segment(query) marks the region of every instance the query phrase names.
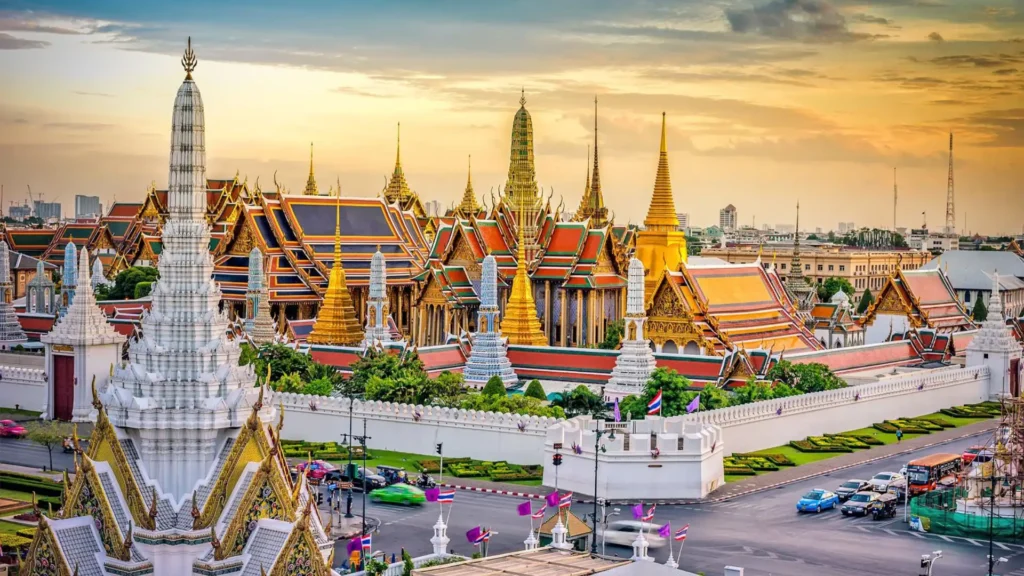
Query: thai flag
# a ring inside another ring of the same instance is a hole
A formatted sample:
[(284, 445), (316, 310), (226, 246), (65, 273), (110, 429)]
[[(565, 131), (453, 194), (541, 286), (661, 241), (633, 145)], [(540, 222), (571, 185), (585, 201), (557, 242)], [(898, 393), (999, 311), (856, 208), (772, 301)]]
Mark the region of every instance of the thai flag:
[(531, 513), (531, 518), (534, 519), (542, 519), (544, 516), (546, 509), (547, 505), (542, 505), (542, 507), (536, 512), (532, 514)]
[(371, 550), (372, 546), (372, 535), (368, 534), (361, 537), (361, 546), (363, 550)]
[(654, 519), (655, 512), (656, 508), (656, 504), (652, 506), (642, 518), (642, 521), (648, 522)]
[(560, 497), (558, 505), (559, 509), (564, 508), (569, 508), (572, 502), (573, 492), (568, 492)]
[(481, 532), (473, 542), (474, 545), (477, 545), (483, 542), (489, 542), (490, 534), (490, 530), (486, 530)]
[(657, 393), (648, 404), (648, 415), (653, 415), (660, 414), (662, 405), (662, 392), (660, 389)]
[(684, 541), (687, 537), (687, 532), (690, 524), (687, 524), (675, 532), (674, 537), (674, 541)]
[(438, 493), (437, 500), (442, 505), (448, 504), (449, 505), (453, 504), (456, 491), (455, 489), (451, 489), (447, 491), (441, 491)]

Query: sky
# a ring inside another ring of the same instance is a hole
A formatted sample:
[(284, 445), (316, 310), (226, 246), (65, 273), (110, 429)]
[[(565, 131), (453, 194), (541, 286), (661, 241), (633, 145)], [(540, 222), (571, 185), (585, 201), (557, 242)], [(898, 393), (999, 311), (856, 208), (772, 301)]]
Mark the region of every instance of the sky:
[(690, 214), (692, 225), (717, 225), (719, 208), (734, 204), (742, 225), (793, 224), (798, 200), (803, 230), (837, 228), (838, 221), (892, 228), (894, 170), (899, 187), (896, 226), (941, 229), (945, 220), (949, 133), (954, 132), (956, 227), (962, 231), (995, 234), (1024, 233), (1024, 0), (716, 0), (312, 1), (0, 0), (0, 181), (4, 186), (3, 209), (33, 193), (72, 209), (74, 194), (98, 194), (103, 202), (141, 200), (148, 186), (167, 184), (172, 101), (184, 75), (180, 62), (188, 36), (200, 61), (194, 75), (205, 105), (208, 178), (242, 178), (270, 189), (274, 179), (295, 193), (304, 189), (312, 141), (319, 187), (340, 186), (346, 196), (377, 196), (394, 166), (397, 126), (400, 122), (402, 164), (410, 185), (424, 200), (449, 205), (463, 197), (470, 157), (475, 194), (488, 197), (506, 182), (512, 120), (523, 90), (533, 122), (538, 183), (555, 204), (574, 211), (583, 192), (597, 104), (601, 179), (605, 201), (618, 224), (642, 222), (653, 188), (663, 111), (667, 114), (671, 175), (677, 211)]

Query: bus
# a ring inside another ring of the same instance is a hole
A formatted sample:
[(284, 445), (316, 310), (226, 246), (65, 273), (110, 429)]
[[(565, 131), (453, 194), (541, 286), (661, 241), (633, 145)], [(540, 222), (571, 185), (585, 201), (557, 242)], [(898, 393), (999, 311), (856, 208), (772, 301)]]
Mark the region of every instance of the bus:
[(963, 469), (963, 461), (961, 455), (946, 453), (936, 453), (908, 462), (907, 469), (908, 487), (910, 495), (915, 495), (936, 489), (938, 482), (944, 478), (960, 474)]

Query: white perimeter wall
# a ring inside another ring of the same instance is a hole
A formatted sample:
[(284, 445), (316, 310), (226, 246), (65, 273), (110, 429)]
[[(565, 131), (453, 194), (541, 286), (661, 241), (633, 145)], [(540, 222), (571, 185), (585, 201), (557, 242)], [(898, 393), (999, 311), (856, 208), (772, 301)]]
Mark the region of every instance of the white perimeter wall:
[(980, 402), (989, 399), (989, 367), (980, 366), (967, 368), (952, 367), (891, 376), (874, 383), (715, 410), (684, 416), (684, 421), (721, 426), (728, 453), (744, 453), (778, 446), (810, 436), (854, 430), (888, 419), (926, 415), (951, 406)]
[[(518, 464), (542, 464), (544, 456), (544, 441), (549, 427), (560, 419), (423, 406), (377, 402), (361, 402), (356, 400), (353, 405), (353, 433), (362, 435), (363, 418), (367, 420), (368, 447), (429, 455), (435, 454), (435, 444), (443, 443), (445, 457), (469, 457), (482, 460), (503, 460)], [(272, 402), (284, 405), (283, 439), (341, 442), (341, 434), (349, 433), (349, 401), (344, 398), (330, 398), (277, 392)]]
[(42, 411), (47, 403), (47, 383), (44, 371), (44, 359), (43, 355), (0, 354), (0, 406), (12, 408), (18, 406), (22, 409)]

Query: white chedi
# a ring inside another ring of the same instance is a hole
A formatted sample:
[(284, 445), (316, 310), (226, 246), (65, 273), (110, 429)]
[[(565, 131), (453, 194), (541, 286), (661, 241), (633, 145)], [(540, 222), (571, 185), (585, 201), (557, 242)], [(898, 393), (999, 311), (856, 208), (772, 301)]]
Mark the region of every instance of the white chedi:
[(481, 279), (481, 302), (478, 312), (477, 331), (471, 335), (472, 350), (463, 372), (465, 383), (482, 387), (492, 376), (498, 376), (506, 387), (513, 384), (519, 380), (507, 356), (506, 343), (499, 331), (499, 311), (497, 299), (497, 264), (494, 255), (488, 255), (483, 259)]
[(625, 328), (620, 351), (609, 382), (605, 390), (607, 400), (620, 399), (631, 394), (640, 395), (656, 366), (656, 362), (649, 341), (645, 336), (645, 324), (647, 320), (644, 307), (644, 266), (638, 258), (631, 258), (628, 269), (627, 310), (624, 318)]
[(374, 346), (378, 343), (385, 344), (392, 342), (389, 324), (389, 307), (386, 292), (386, 260), (379, 246), (371, 259), (370, 270), (369, 292), (367, 301), (366, 322), (363, 344), (364, 347)]

